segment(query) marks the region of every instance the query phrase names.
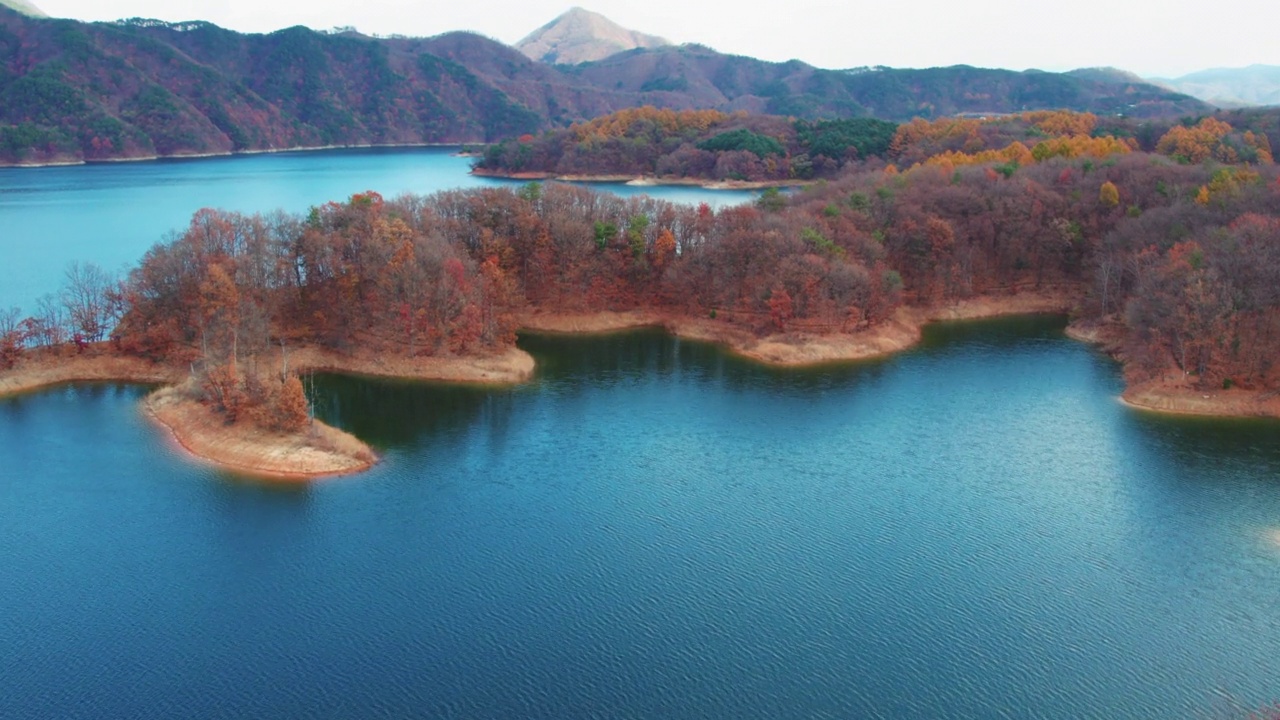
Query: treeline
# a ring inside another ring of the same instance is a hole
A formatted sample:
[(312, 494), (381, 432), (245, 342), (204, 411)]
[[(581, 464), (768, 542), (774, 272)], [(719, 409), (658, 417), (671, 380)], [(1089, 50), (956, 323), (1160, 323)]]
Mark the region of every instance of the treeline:
[(642, 175), (719, 180), (786, 181), (837, 177), (851, 162), (865, 169), (889, 163), (905, 168), (921, 163), (947, 166), (997, 164), (1005, 172), (1053, 158), (1104, 158), (1136, 151), (1155, 152), (1189, 164), (1211, 160), (1227, 164), (1271, 164), (1273, 142), (1280, 142), (1280, 110), (1239, 111), (1216, 117), (1144, 120), (1067, 111), (1034, 111), (991, 117), (958, 117), (933, 120), (917, 119), (898, 125), (868, 118), (812, 121), (743, 113), (725, 114), (713, 111), (671, 111), (647, 107), (622, 111), (565, 129), (512, 139), (490, 146), (476, 165), (477, 170), (502, 174), (541, 173), (552, 175)]
[(834, 120), (798, 120), (776, 116), (700, 110), (680, 111), (643, 107), (623, 111), (537, 136), (528, 135), (489, 146), (475, 168), (500, 173), (536, 172), (560, 175), (654, 175), (662, 177), (757, 181), (822, 178), (834, 177), (849, 161), (883, 156), (889, 148), (898, 125), (870, 118)]
[(49, 344), (75, 330), (91, 340), (114, 323), (111, 339), (118, 351), (202, 367), (211, 397), (220, 397), (218, 384), (273, 348), (313, 344), (344, 352), (413, 355), (485, 353), (511, 346), (520, 311), (569, 312), (642, 308), (730, 322), (758, 333), (859, 331), (881, 324), (901, 305), (931, 305), (979, 295), (1055, 286), (1081, 294), (1084, 317), (1123, 324), (1128, 329), (1125, 353), (1137, 380), (1177, 367), (1207, 386), (1280, 387), (1280, 180), (1274, 165), (1184, 164), (1160, 155), (1132, 152), (1103, 159), (1057, 156), (1005, 173), (998, 164), (861, 169), (789, 196), (768, 193), (756, 204), (715, 210), (641, 198), (625, 199), (564, 184), (454, 191), (389, 200), (368, 192), (297, 215), (248, 216), (204, 209), (180, 236), (151, 250), (123, 284), (93, 283), (102, 313), (89, 323), (67, 305), (59, 331), (56, 317), (11, 318), (0, 330), (10, 347)]
[(24, 317), (19, 308), (0, 308), (0, 370), (12, 368), (25, 348), (72, 346), (82, 350), (92, 343), (101, 342), (119, 321), (126, 309), (124, 289), (120, 278), (105, 271), (97, 264), (72, 262), (65, 271), (64, 286), (58, 294), (49, 294), (39, 299), (34, 313)]

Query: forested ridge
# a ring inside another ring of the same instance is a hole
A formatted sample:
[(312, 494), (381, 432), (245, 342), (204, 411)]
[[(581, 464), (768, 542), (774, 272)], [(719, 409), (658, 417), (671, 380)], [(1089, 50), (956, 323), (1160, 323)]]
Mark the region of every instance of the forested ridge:
[(633, 51), (581, 66), (559, 66), (533, 61), (511, 48), (473, 33), (455, 32), (429, 38), (371, 38), (346, 28), (324, 33), (297, 26), (266, 34), (242, 34), (199, 21), (172, 23), (142, 19), (103, 23), (29, 17), (0, 6), (0, 165), (236, 152), (339, 145), (487, 142), (558, 127), (646, 104), (672, 109), (765, 112), (811, 120), (876, 117), (894, 121), (964, 112), (1010, 112), (1061, 107), (1134, 116), (1201, 114), (1210, 109), (1199, 101), (1118, 74), (1022, 72), (961, 67), (921, 70), (867, 69), (860, 72), (818, 69), (800, 62), (770, 63), (689, 46)]
[(805, 120), (738, 112), (730, 114), (712, 110), (675, 111), (648, 106), (622, 111), (557, 130), (505, 140), (487, 147), (474, 169), (497, 174), (543, 173), (550, 175), (644, 175), (668, 178), (691, 178), (724, 180), (781, 181), (833, 176), (849, 161), (882, 156), (888, 151), (899, 125), (870, 117), (838, 120)]
[[(114, 351), (197, 368), (211, 401), (234, 414), (231, 389), (247, 382), (243, 369), (272, 349), (316, 345), (340, 352), (410, 356), (486, 354), (512, 346), (521, 313), (643, 309), (720, 323), (760, 334), (872, 332), (903, 306), (935, 307), (966, 298), (1048, 288), (1066, 289), (1078, 298), (1078, 318), (1120, 327), (1129, 380), (1140, 382), (1178, 368), (1199, 388), (1280, 389), (1280, 178), (1263, 137), (1210, 119), (1170, 129), (1156, 144), (1170, 155), (1117, 146), (1104, 155), (1026, 152), (1023, 161), (943, 149), (904, 170), (885, 164), (852, 164), (839, 176), (788, 196), (768, 191), (756, 203), (717, 211), (640, 197), (625, 199), (562, 183), (530, 184), (519, 189), (474, 189), (388, 199), (368, 191), (297, 214), (252, 215), (203, 209), (182, 234), (153, 248), (120, 283), (91, 266), (72, 266), (66, 289), (25, 319), (17, 309), (0, 313), (0, 364), (11, 365), (25, 349), (54, 345), (74, 353), (109, 335)], [(950, 121), (915, 124), (896, 139), (904, 155), (952, 134)], [(1092, 123), (1094, 118), (1058, 114), (1039, 117), (1042, 122)], [(1257, 152), (1250, 164), (1240, 161), (1242, 147)]]
[(624, 110), (562, 129), (510, 138), (489, 146), (475, 165), (477, 172), (513, 176), (650, 176), (659, 178), (780, 182), (837, 177), (848, 164), (877, 160), (905, 167), (919, 163), (975, 164), (988, 162), (1027, 165), (1052, 157), (1103, 157), (1133, 151), (1157, 152), (1185, 162), (1271, 163), (1271, 145), (1280, 142), (1280, 110), (1241, 111), (1200, 117), (1137, 119), (1066, 111), (1042, 110), (980, 118), (915, 119), (901, 125), (871, 118), (809, 120), (741, 112), (687, 111), (643, 107)]

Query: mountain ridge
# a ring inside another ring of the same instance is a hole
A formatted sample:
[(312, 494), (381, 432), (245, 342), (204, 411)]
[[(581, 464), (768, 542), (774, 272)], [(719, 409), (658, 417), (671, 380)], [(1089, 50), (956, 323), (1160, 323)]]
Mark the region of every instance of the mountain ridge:
[(960, 67), (856, 73), (820, 69), (798, 61), (775, 63), (724, 54), (696, 45), (635, 49), (574, 67), (537, 62), (505, 44), (471, 33), (454, 31), (430, 38), (371, 38), (352, 32), (324, 33), (297, 26), (265, 34), (243, 34), (200, 21), (173, 23), (142, 19), (104, 23), (34, 18), (0, 7), (0, 163), (20, 164), (221, 153), (334, 145), (482, 143), (558, 127), (644, 104), (671, 109), (741, 110), (810, 119), (872, 116), (893, 121), (956, 114), (1067, 108), (1104, 114), (1197, 116), (1211, 109), (1200, 101), (1149, 85), (1060, 75)]
[(39, 8), (27, 0), (0, 0), (0, 7), (7, 7), (17, 12), (33, 17), (43, 18), (49, 16)]
[(1178, 92), (1184, 93), (1221, 107), (1260, 106), (1280, 105), (1280, 65), (1253, 64), (1245, 67), (1229, 68), (1212, 68), (1198, 71), (1174, 78), (1150, 78), (1149, 81), (1166, 86)]

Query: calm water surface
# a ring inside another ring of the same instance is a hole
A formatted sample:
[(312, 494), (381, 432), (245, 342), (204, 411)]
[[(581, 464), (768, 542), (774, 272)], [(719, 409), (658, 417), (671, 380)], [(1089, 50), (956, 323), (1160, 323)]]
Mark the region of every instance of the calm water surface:
[(535, 383), (501, 390), (321, 377), (314, 390), (322, 415), (379, 445), (387, 462), (360, 477), (285, 487), (232, 477), (183, 461), (137, 412), (141, 388), (81, 385), (0, 402), (0, 717), (856, 718), (1110, 718), (1237, 717), (1280, 696), (1280, 423), (1173, 419), (1132, 411), (1115, 402), (1121, 380), (1113, 363), (1061, 335), (1061, 320), (1032, 319), (934, 327), (922, 349), (879, 363), (801, 372), (774, 371), (732, 359), (713, 348), (647, 332), (585, 339), (525, 337), (521, 342), (541, 363)]
[[(470, 158), (455, 157), (456, 148), (397, 148), (303, 152), (46, 168), (0, 168), (0, 296), (0, 308), (17, 306), (31, 313), (38, 298), (61, 288), (65, 267), (72, 261), (92, 261), (113, 272), (137, 264), (147, 249), (173, 230), (185, 228), (196, 209), (211, 207), (244, 212), (305, 211), (308, 207), (373, 189), (390, 198), (408, 192), (425, 194), (448, 188), (484, 186), (514, 186), (520, 183), (469, 176)], [(645, 194), (677, 202), (707, 202), (715, 206), (746, 201), (752, 193), (704, 190), (696, 187), (631, 187), (620, 183), (597, 186), (622, 195)]]

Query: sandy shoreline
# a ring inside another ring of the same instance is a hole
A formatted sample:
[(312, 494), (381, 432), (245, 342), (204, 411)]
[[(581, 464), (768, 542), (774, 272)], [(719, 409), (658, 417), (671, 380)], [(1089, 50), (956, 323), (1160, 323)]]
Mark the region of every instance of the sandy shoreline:
[[(681, 338), (716, 343), (735, 355), (773, 366), (798, 367), (872, 359), (907, 350), (920, 342), (923, 326), (936, 322), (971, 320), (1023, 314), (1069, 313), (1075, 302), (1071, 291), (1053, 292), (1025, 292), (1007, 296), (985, 296), (927, 308), (900, 307), (889, 321), (863, 332), (848, 334), (779, 334), (761, 338), (726, 323), (641, 311), (564, 314), (528, 314), (521, 318), (521, 327), (537, 332), (570, 334), (615, 332), (646, 327), (659, 327)], [(1159, 380), (1129, 385), (1118, 399), (1132, 408), (1162, 413), (1222, 417), (1280, 417), (1280, 393), (1243, 390), (1206, 390), (1194, 388), (1179, 372)], [(1118, 352), (1123, 339), (1123, 330), (1115, 326), (1073, 323), (1065, 330), (1068, 337), (1097, 347), (1123, 362)]]
[[(33, 353), (12, 370), (0, 372), (0, 398), (76, 382), (118, 382), (165, 386), (144, 398), (142, 405), (147, 416), (165, 429), (181, 448), (196, 458), (234, 472), (279, 479), (301, 480), (362, 472), (378, 462), (375, 452), (354, 436), (315, 420), (304, 433), (272, 433), (247, 423), (229, 424), (182, 389), (189, 376), (187, 368), (152, 363), (142, 359), (116, 355), (101, 345), (84, 354)], [(474, 357), (440, 357), (348, 356), (309, 346), (289, 351), (289, 367), (300, 374), (322, 371), (364, 376), (494, 385), (523, 383), (533, 376), (534, 358), (516, 347), (498, 355)], [(278, 352), (259, 360), (263, 367), (278, 367), (281, 360)]]
[[(355, 437), (317, 421), (303, 434), (287, 435), (267, 432), (246, 424), (230, 425), (179, 390), (189, 370), (116, 355), (100, 347), (80, 356), (45, 352), (26, 357), (17, 368), (0, 373), (0, 398), (71, 382), (104, 381), (165, 385), (143, 401), (144, 410), (190, 454), (232, 471), (277, 478), (302, 479), (362, 472), (378, 462), (374, 451)], [(574, 334), (605, 333), (648, 327), (662, 328), (678, 337), (717, 344), (739, 357), (774, 366), (799, 367), (878, 358), (908, 349), (921, 342), (922, 328), (929, 323), (1042, 313), (1068, 313), (1076, 297), (1069, 291), (1044, 291), (979, 297), (927, 308), (900, 307), (889, 321), (863, 332), (830, 334), (786, 333), (762, 337), (725, 322), (650, 311), (563, 313), (529, 312), (520, 318), (519, 327), (531, 332)], [(356, 357), (312, 347), (289, 350), (289, 369), (299, 373), (323, 372), (403, 379), (498, 385), (519, 384), (534, 377), (534, 358), (516, 347), (498, 355), (475, 357), (403, 357), (368, 354)], [(1181, 373), (1127, 387), (1120, 400), (1141, 410), (1190, 415), (1280, 417), (1280, 393), (1239, 390), (1196, 390)], [(1118, 357), (1124, 331), (1116, 326), (1072, 323), (1066, 335)], [(263, 366), (279, 365), (279, 355), (261, 359)]]
[(1239, 389), (1219, 390), (1204, 390), (1158, 381), (1130, 386), (1120, 396), (1121, 403), (1136, 409), (1166, 414), (1217, 417), (1253, 417), (1280, 418), (1280, 395), (1273, 391), (1263, 392)]
[[(534, 359), (527, 353), (514, 347), (498, 355), (470, 357), (449, 357), (350, 356), (313, 347), (291, 349), (288, 354), (289, 369), (298, 373), (322, 372), (415, 380), (485, 384), (516, 384), (530, 380), (534, 371)], [(183, 382), (189, 374), (189, 368), (154, 363), (140, 358), (115, 354), (102, 345), (82, 354), (66, 354), (44, 351), (28, 355), (13, 369), (0, 372), (0, 398), (31, 392), (63, 384), (78, 382), (116, 382), (161, 385), (173, 385)], [(280, 353), (275, 352), (258, 360), (263, 367), (280, 366)]]
[(757, 190), (782, 187), (803, 187), (813, 184), (813, 181), (793, 180), (762, 181), (717, 180), (681, 177), (662, 177), (647, 175), (621, 174), (560, 174), (545, 172), (518, 172), (510, 173), (480, 169), (472, 169), (471, 175), (499, 179), (534, 181), (555, 181), (573, 183), (618, 183), (634, 186), (688, 186), (711, 190)]
[(870, 359), (909, 349), (920, 341), (922, 327), (932, 322), (999, 317), (1003, 315), (1068, 312), (1074, 302), (1066, 292), (1025, 292), (1007, 296), (986, 296), (929, 308), (899, 308), (890, 320), (864, 332), (823, 334), (786, 333), (760, 337), (724, 322), (644, 311), (555, 314), (528, 313), (520, 318), (521, 328), (538, 332), (568, 334), (610, 332), (645, 327), (660, 327), (682, 338), (719, 344), (734, 354), (769, 365), (796, 367)]
[[(1200, 388), (1194, 387), (1192, 378), (1177, 370), (1172, 370), (1161, 377), (1141, 382), (1128, 384), (1118, 399), (1125, 405), (1136, 409), (1167, 414), (1218, 417), (1261, 417), (1280, 418), (1280, 392), (1249, 390), (1237, 388), (1228, 389)], [(1094, 346), (1123, 364), (1125, 360), (1122, 349), (1125, 335), (1124, 328), (1115, 324), (1073, 323), (1065, 330), (1068, 337)]]
[(315, 420), (304, 431), (296, 433), (275, 433), (243, 424), (228, 425), (223, 417), (190, 396), (181, 387), (169, 386), (148, 395), (141, 404), (147, 416), (166, 430), (172, 439), (188, 454), (225, 470), (261, 477), (284, 480), (308, 480), (363, 472), (378, 462), (377, 454), (364, 443), (348, 433)]
[[(500, 354), (470, 357), (452, 356), (408, 357), (390, 355), (350, 356), (313, 347), (290, 350), (288, 358), (290, 368), (299, 373), (326, 372), (341, 374), (412, 380), (475, 384), (510, 385), (526, 382), (533, 376), (535, 365), (533, 357), (524, 351), (513, 347)], [(278, 355), (268, 360), (273, 363), (279, 363)]]
[(153, 363), (140, 358), (116, 355), (97, 349), (84, 354), (67, 355), (45, 352), (35, 353), (23, 358), (15, 369), (0, 372), (0, 398), (12, 395), (22, 394), (65, 384), (79, 382), (118, 382), (151, 385), (173, 384), (182, 381), (188, 373), (183, 369)]

